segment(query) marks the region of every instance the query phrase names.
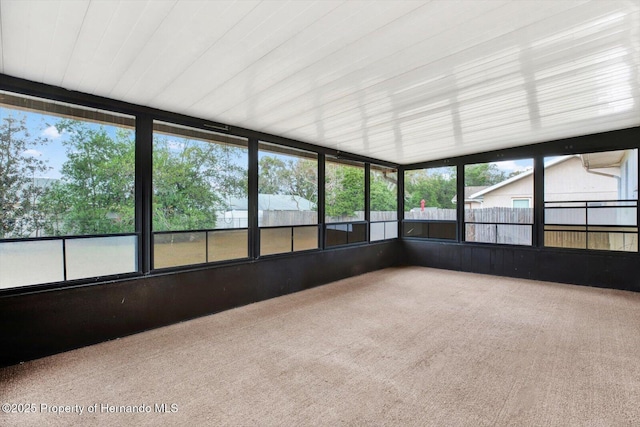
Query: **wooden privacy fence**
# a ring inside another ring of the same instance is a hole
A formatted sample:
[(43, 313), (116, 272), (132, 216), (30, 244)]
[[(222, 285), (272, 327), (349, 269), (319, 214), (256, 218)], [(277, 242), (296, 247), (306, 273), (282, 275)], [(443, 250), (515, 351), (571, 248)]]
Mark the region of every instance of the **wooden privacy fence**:
[(423, 220), (456, 221), (456, 209), (440, 209), (426, 208), (424, 211), (416, 210), (405, 212), (404, 218), (408, 220)]
[[(267, 227), (293, 225), (306, 224), (314, 224), (318, 222), (318, 216), (316, 211), (291, 211), (269, 210), (264, 210), (261, 219), (261, 226)], [(397, 221), (397, 211), (370, 211), (370, 222)], [(364, 221), (365, 218), (364, 211), (356, 211), (354, 216), (339, 216), (329, 217), (327, 222), (347, 222)]]
[(470, 209), (465, 209), (465, 240), (472, 242), (483, 242), (503, 244), (526, 245), (532, 245), (532, 240), (533, 208), (520, 208), (492, 207), (494, 208)]
[(493, 223), (526, 224), (533, 224), (533, 208), (520, 208), (492, 207), (494, 208), (470, 209), (465, 209), (465, 222), (480, 223)]
[(371, 211), (370, 214), (370, 222), (391, 221), (396, 221), (398, 217), (397, 216), (397, 211)]
[[(472, 242), (481, 242), (505, 244), (532, 245), (532, 228), (534, 212), (532, 208), (519, 208), (493, 207), (495, 208), (465, 209), (465, 241)], [(586, 231), (554, 230), (552, 225), (545, 228), (545, 246), (555, 247), (637, 251), (637, 234), (623, 234), (619, 232), (589, 232), (588, 243)], [(288, 211), (266, 210), (262, 214), (261, 225), (266, 227), (311, 224), (318, 224), (317, 211)], [(423, 211), (417, 210), (405, 212), (403, 217), (407, 220), (444, 221), (456, 221), (456, 209), (431, 209), (427, 208)], [(370, 216), (371, 222), (390, 221), (395, 221), (397, 215), (396, 211), (372, 211)], [(364, 211), (357, 211), (354, 216), (345, 216), (331, 217), (328, 222), (339, 222), (364, 221)]]
[(365, 219), (364, 211), (356, 211), (354, 215), (352, 216), (338, 216), (328, 217), (326, 222), (347, 222), (364, 221)]
[[(490, 223), (533, 224), (533, 208), (517, 208), (495, 207), (494, 208), (472, 209), (465, 209), (465, 222)], [(440, 209), (426, 208), (424, 211), (416, 210), (405, 212), (405, 219), (412, 220), (431, 220), (456, 221), (456, 209)]]
[[(494, 208), (472, 209), (465, 209), (465, 240), (472, 242), (483, 242), (509, 244), (531, 245), (532, 241), (533, 208), (516, 208), (496, 207)], [(456, 221), (456, 209), (427, 209), (423, 211), (417, 210), (405, 212), (405, 220)]]
[(568, 230), (555, 226), (546, 226), (544, 234), (544, 245), (548, 247), (554, 247), (584, 249), (621, 251), (638, 252), (638, 241), (637, 228), (627, 228), (611, 229), (611, 231), (587, 231), (586, 227), (582, 226), (580, 230)]
[(307, 224), (318, 224), (318, 215), (316, 211), (295, 211), (273, 210), (264, 210), (261, 219), (261, 226), (267, 227), (274, 226), (298, 225)]
[[(262, 212), (261, 225), (266, 227), (275, 226), (281, 226), (303, 224), (314, 224), (318, 222), (318, 216), (316, 211), (290, 211), (266, 210)], [(371, 211), (370, 216), (370, 222), (397, 221), (397, 211)], [(328, 217), (326, 222), (348, 222), (365, 221), (365, 216), (364, 211), (356, 211), (354, 216), (340, 216)]]

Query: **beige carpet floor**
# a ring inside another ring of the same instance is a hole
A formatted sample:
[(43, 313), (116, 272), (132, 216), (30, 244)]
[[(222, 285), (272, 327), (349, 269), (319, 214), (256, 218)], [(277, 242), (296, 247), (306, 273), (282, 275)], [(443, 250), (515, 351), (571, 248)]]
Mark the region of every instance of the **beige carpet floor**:
[[(33, 404), (31, 413), (0, 414), (1, 426), (90, 425), (164, 425), (299, 426), (303, 425), (494, 426), (640, 426), (640, 294), (618, 291), (412, 267), (381, 270), (294, 294), (0, 370), (0, 404)], [(59, 405), (68, 405), (67, 410), (83, 410), (82, 414), (54, 412)], [(150, 412), (134, 414), (108, 411), (141, 408)]]

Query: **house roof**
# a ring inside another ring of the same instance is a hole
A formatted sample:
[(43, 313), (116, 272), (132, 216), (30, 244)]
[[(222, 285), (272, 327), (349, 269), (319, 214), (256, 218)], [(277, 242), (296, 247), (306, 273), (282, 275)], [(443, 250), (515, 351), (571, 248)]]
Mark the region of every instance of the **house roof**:
[(627, 150), (617, 150), (614, 151), (591, 153), (581, 155), (583, 165), (587, 170), (594, 169), (608, 168), (615, 167), (619, 167), (625, 157)]
[[(481, 191), (489, 187), (490, 186), (468, 186), (464, 188), (465, 200), (465, 201), (469, 200), (469, 199), (471, 195)], [(452, 200), (454, 204), (457, 200), (457, 194)]]
[[(533, 169), (521, 173), (491, 186), (487, 187), (482, 190), (468, 196), (468, 199), (476, 199), (479, 197), (496, 190), (497, 189), (503, 187), (512, 183), (520, 180), (533, 174)], [(555, 166), (566, 161), (567, 160), (574, 157), (579, 157), (579, 155), (570, 155), (566, 156), (563, 156), (553, 160), (545, 164), (544, 168), (547, 169)]]
[[(271, 210), (294, 211), (310, 211), (314, 209), (316, 205), (312, 202), (299, 196), (292, 195), (260, 194), (258, 194), (258, 210)], [(229, 204), (231, 210), (248, 210), (248, 198), (231, 198)]]

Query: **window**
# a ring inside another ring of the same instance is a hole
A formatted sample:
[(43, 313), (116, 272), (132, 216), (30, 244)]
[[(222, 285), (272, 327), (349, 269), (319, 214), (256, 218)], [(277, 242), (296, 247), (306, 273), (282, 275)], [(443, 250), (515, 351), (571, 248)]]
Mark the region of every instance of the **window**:
[(325, 222), (331, 225), (326, 225), (326, 246), (334, 246), (353, 243), (366, 242), (367, 238), (367, 226), (364, 213), (365, 196), (364, 187), (364, 165), (358, 162), (332, 158), (326, 160), (325, 175)]
[(326, 227), (326, 246), (336, 246), (357, 243), (366, 242), (366, 223), (343, 223), (341, 224), (328, 224)]
[(455, 167), (441, 167), (416, 170), (405, 171), (405, 192), (404, 196), (405, 202), (405, 208), (403, 226), (403, 236), (410, 237), (453, 240), (457, 240), (456, 223), (456, 184), (457, 180)]
[(528, 208), (532, 207), (531, 204), (531, 199), (527, 198), (523, 198), (525, 199), (512, 199), (512, 208)]
[(371, 164), (370, 170), (370, 241), (374, 241), (388, 239), (397, 238), (398, 234), (397, 219), (397, 170)]
[(566, 156), (545, 158), (544, 245), (549, 247), (634, 252), (638, 252), (637, 204), (638, 166), (638, 149), (628, 149), (605, 152), (578, 154)]
[(530, 203), (533, 199), (533, 159), (520, 159), (518, 160), (465, 165), (465, 240), (469, 242), (478, 242), (499, 244), (532, 245), (533, 221), (533, 209)]
[(135, 117), (5, 92), (0, 92), (0, 265), (0, 288), (7, 288), (137, 272), (137, 237), (135, 233)]
[(247, 141), (242, 138), (160, 122), (154, 122), (153, 131), (153, 269), (222, 261), (248, 257), (248, 197), (247, 193), (248, 161)]
[(317, 154), (264, 142), (259, 142), (258, 219), (260, 230), (260, 255), (267, 255), (314, 249), (318, 248), (318, 219), (317, 210), (318, 182), (317, 175), (318, 169)]

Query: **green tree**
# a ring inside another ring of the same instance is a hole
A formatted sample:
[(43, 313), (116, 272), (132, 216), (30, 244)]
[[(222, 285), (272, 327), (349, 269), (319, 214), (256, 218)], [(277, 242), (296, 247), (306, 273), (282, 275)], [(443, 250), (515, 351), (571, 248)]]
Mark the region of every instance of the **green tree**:
[(492, 163), (481, 163), (483, 164), (465, 165), (465, 186), (490, 186), (505, 180), (507, 177), (505, 173), (499, 169), (497, 165)]
[[(135, 231), (135, 148), (133, 131), (120, 128), (112, 129), (83, 122), (63, 119), (56, 124), (57, 131), (65, 134), (67, 138), (63, 142), (68, 156), (61, 169), (62, 179), (47, 190), (41, 203), (47, 215), (47, 232), (52, 235), (129, 233)], [(224, 145), (179, 138), (155, 137), (153, 151), (153, 227), (155, 231), (204, 229), (216, 227), (216, 211), (226, 209), (232, 196), (246, 196), (246, 169), (237, 160), (241, 149)]]
[(331, 217), (342, 216), (355, 216), (356, 211), (364, 211), (364, 169), (357, 167), (328, 162), (326, 168), (326, 215)]
[(288, 189), (288, 180), (290, 175), (290, 171), (286, 162), (279, 157), (271, 156), (262, 156), (259, 162), (259, 171), (258, 192), (261, 194), (286, 194)]
[(317, 208), (318, 196), (318, 166), (316, 160), (304, 159), (298, 159), (298, 160), (290, 162), (289, 166), (290, 174), (287, 181), (290, 193), (311, 201)]
[(111, 136), (105, 126), (97, 126), (75, 120), (63, 119), (55, 125), (59, 133), (64, 133), (68, 137), (62, 142), (68, 156), (61, 169), (62, 179), (53, 185), (42, 198), (43, 207), (49, 216), (47, 233), (70, 235), (123, 233), (135, 231), (135, 193), (134, 189), (135, 169), (135, 148), (132, 131), (119, 128), (115, 131), (115, 137)]
[(409, 209), (419, 207), (421, 200), (425, 200), (425, 206), (446, 209), (452, 209), (456, 207), (452, 200), (456, 194), (456, 183), (455, 170), (446, 169), (440, 170), (436, 169), (434, 170), (418, 170), (408, 172), (405, 176), (405, 210)]
[(317, 194), (318, 190), (317, 179), (317, 161), (309, 159), (299, 158), (283, 158), (272, 156), (263, 156), (259, 162), (259, 182), (258, 186), (260, 194), (275, 194), (295, 196), (309, 200), (317, 206)]
[(39, 200), (44, 192), (44, 188), (38, 185), (38, 176), (49, 170), (47, 163), (30, 154), (28, 150), (32, 150), (46, 142), (43, 138), (32, 136), (26, 124), (26, 116), (16, 117), (10, 114), (3, 118), (0, 127), (0, 238), (6, 238), (27, 237), (33, 233), (38, 231), (42, 224), (43, 219), (38, 210)]
[(383, 174), (379, 173), (371, 173), (370, 188), (370, 211), (395, 211), (397, 208), (397, 184), (384, 178)]
[(238, 160), (244, 157), (242, 149), (225, 145), (181, 138), (154, 137), (153, 166), (153, 226), (155, 231), (204, 229), (215, 228), (217, 219), (216, 212), (227, 208), (231, 197), (247, 197), (247, 179), (246, 166), (242, 167)]

